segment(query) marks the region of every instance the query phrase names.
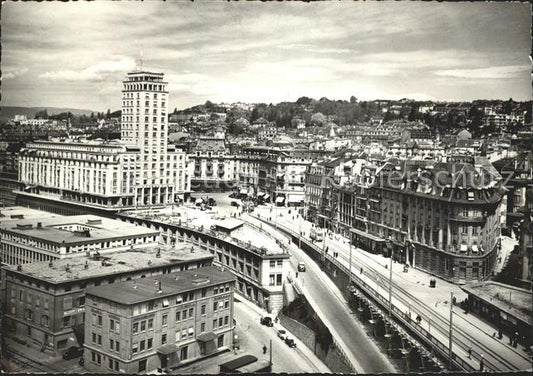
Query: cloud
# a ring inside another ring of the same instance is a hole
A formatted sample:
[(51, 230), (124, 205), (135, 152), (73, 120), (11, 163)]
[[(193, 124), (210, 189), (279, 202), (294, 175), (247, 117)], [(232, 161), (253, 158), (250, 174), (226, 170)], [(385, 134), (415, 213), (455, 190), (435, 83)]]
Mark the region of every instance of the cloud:
[(435, 71), (435, 75), (444, 76), (459, 78), (476, 79), (500, 79), (513, 78), (523, 76), (524, 73), (531, 70), (531, 66), (525, 65), (511, 65), (507, 66), (500, 66), (484, 68), (464, 69), (441, 70)]
[(6, 68), (2, 70), (2, 80), (11, 79), (22, 76), (23, 75), (28, 71), (28, 68)]
[(97, 81), (105, 79), (107, 75), (119, 72), (123, 74), (128, 71), (129, 71), (135, 67), (135, 59), (126, 57), (120, 60), (108, 61), (102, 61), (80, 71), (72, 70), (65, 70), (51, 71), (40, 74), (39, 77), (46, 80), (59, 81), (89, 81), (93, 80)]

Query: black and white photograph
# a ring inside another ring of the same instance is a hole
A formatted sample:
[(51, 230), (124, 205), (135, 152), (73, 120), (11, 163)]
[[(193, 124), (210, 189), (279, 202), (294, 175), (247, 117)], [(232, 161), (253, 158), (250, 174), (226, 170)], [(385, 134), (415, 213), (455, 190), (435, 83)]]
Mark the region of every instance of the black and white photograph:
[(524, 1), (477, 2), (397, 1), (4, 1), (0, 5), (0, 372), (4, 374), (316, 374), (529, 373), (533, 371), (533, 260), (532, 3)]

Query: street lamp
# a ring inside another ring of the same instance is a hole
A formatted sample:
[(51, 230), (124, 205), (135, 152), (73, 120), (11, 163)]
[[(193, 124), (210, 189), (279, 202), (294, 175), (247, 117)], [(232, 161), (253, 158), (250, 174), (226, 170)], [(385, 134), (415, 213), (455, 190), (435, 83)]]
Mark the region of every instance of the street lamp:
[(452, 347), (452, 337), (453, 337), (452, 333), (453, 327), (452, 323), (453, 317), (453, 292), (451, 292), (450, 307), (450, 311), (449, 330), (449, 366), (451, 370), (453, 363), (452, 354), (453, 356)]
[(390, 253), (390, 264), (389, 289), (389, 316), (393, 315), (392, 314), (392, 267), (393, 249), (392, 239), (390, 235), (387, 244), (387, 248), (388, 246)]

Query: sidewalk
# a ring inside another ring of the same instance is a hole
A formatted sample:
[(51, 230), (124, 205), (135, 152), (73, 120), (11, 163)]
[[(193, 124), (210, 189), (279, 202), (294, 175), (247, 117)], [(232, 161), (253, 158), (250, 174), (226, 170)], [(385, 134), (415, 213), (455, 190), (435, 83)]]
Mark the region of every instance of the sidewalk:
[[(276, 332), (281, 329), (285, 329), (291, 338), (294, 338), (297, 343), (297, 347), (303, 354), (306, 359), (316, 368), (318, 373), (331, 373), (331, 371), (307, 346), (278, 322), (279, 323), (274, 323), (274, 328)], [(265, 310), (257, 306), (240, 295), (236, 294), (236, 298), (239, 300), (239, 304), (247, 305), (247, 308), (257, 313), (259, 317), (265, 316), (269, 316), (269, 313)], [(257, 320), (258, 324), (259, 326), (259, 320)]]
[[(396, 289), (400, 287), (415, 297), (418, 302), (423, 302), (425, 306), (433, 311), (436, 316), (432, 318), (425, 315), (421, 324), (427, 332), (430, 328), (430, 320), (437, 318), (444, 324), (449, 321), (449, 304), (451, 291), (459, 302), (467, 296), (458, 286), (437, 278), (437, 288), (428, 288), (429, 280), (436, 277), (417, 269), (410, 268), (408, 273), (403, 273), (403, 264), (393, 263), (393, 279)], [(525, 356), (520, 351), (508, 346), (508, 338), (497, 340), (491, 336), (498, 330), (488, 323), (471, 314), (465, 315), (461, 309), (455, 308), (454, 326), (459, 325), (463, 331), (471, 334), (470, 338), (471, 344), (465, 344), (464, 347), (474, 345), (474, 355), (476, 355), (476, 349), (475, 344), (481, 342), (495, 352), (503, 358), (528, 369), (531, 369), (531, 362), (527, 362)], [(356, 270), (360, 267), (361, 263), (370, 265), (379, 276), (378, 280), (367, 277), (366, 273), (362, 276), (380, 296), (388, 300), (388, 282), (390, 275), (389, 265), (391, 260), (380, 255), (368, 253), (360, 249), (352, 248), (352, 265), (356, 264), (357, 268), (352, 269), (357, 278)], [(296, 232), (300, 229), (309, 242), (308, 234), (313, 224), (302, 219), (292, 209), (290, 215), (287, 208), (279, 208), (271, 213), (268, 207), (257, 211), (262, 217), (277, 213), (282, 215), (275, 221), (274, 217), (271, 222), (277, 223), (278, 227), (284, 227)], [(349, 241), (336, 233), (332, 238), (325, 237), (325, 243), (319, 242), (315, 243), (318, 248), (325, 247), (330, 249), (329, 256), (334, 250), (337, 254), (336, 259), (347, 268), (348, 265)], [(404, 294), (393, 289), (393, 304), (399, 308), (407, 311), (408, 307), (395, 296), (397, 293)], [(470, 364), (465, 348), (461, 350), (456, 345), (454, 352)], [(447, 339), (438, 339), (447, 346)], [(481, 354), (477, 352), (478, 359)]]

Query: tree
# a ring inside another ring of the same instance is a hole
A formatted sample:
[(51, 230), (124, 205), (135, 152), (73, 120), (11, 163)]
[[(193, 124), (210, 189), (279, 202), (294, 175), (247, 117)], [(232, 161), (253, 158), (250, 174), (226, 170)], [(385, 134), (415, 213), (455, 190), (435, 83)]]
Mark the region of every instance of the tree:
[(514, 107), (514, 102), (512, 98), (509, 99), (509, 100), (505, 102), (503, 112), (506, 114), (510, 115)]
[(325, 124), (326, 122), (326, 117), (321, 113), (319, 112), (312, 114), (310, 122), (312, 126), (321, 126)]
[(355, 96), (351, 96), (350, 99), (350, 103), (352, 104), (356, 104), (358, 100)]
[(105, 118), (108, 119), (110, 118), (111, 114), (110, 109), (108, 109), (106, 113), (106, 114)]

